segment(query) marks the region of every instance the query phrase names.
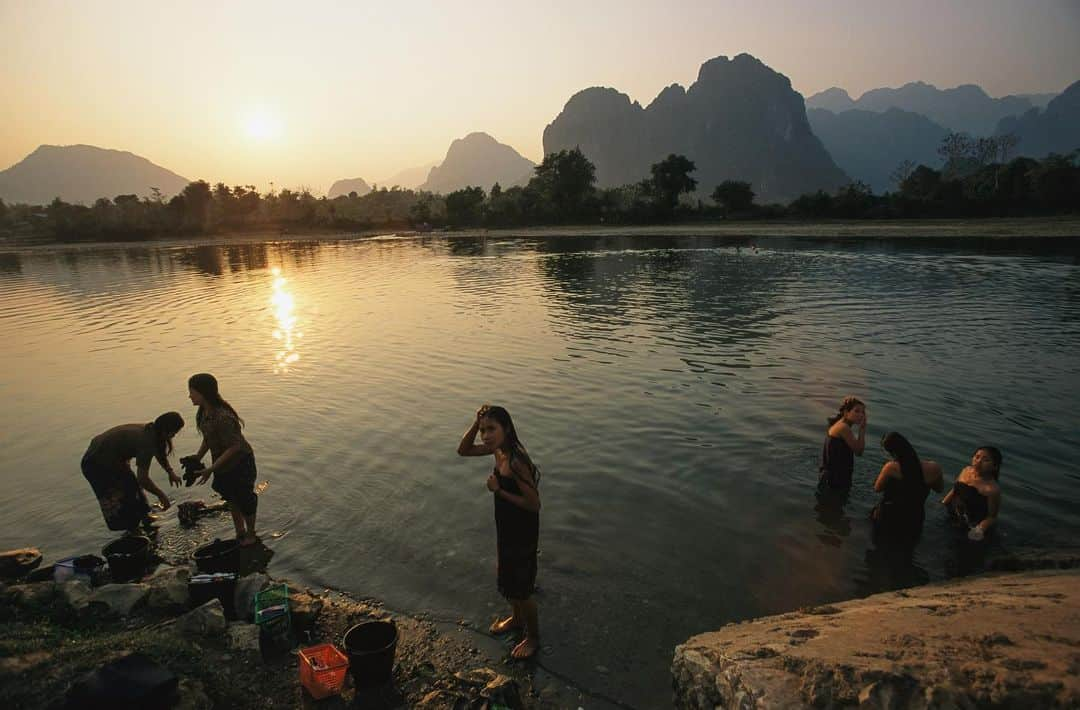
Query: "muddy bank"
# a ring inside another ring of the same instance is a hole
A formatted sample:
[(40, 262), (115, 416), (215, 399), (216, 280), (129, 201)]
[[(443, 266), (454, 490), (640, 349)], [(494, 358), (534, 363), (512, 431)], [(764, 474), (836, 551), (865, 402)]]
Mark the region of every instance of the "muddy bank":
[(676, 648), (672, 668), (675, 704), (681, 708), (771, 708), (822, 707), (899, 708), (1080, 707), (1080, 569), (1046, 569), (983, 575), (889, 593), (725, 626), (720, 630), (695, 636)]

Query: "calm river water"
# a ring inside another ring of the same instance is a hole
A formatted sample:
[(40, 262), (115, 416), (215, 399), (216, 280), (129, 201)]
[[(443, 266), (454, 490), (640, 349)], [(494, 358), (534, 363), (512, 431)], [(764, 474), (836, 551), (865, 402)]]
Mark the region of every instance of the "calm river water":
[[(884, 459), (876, 441), (890, 428), (904, 432), (923, 456), (943, 462), (950, 483), (977, 443), (994, 442), (1005, 454), (1001, 547), (1045, 546), (1075, 538), (1080, 524), (1080, 429), (1080, 246), (1067, 240), (859, 240), (693, 238), (563, 236), (547, 239), (433, 238), (211, 245), (63, 247), (0, 253), (0, 475), (0, 548), (36, 544), (50, 557), (96, 550), (111, 539), (78, 462), (90, 438), (108, 427), (179, 409), (190, 423), (177, 439), (178, 456), (198, 447), (185, 380), (192, 372), (212, 371), (244, 419), (260, 465), (262, 535), (274, 552), (272, 574), (384, 599), (393, 608), (485, 624), (503, 607), (495, 589), (492, 501), (484, 486), (491, 462), (456, 457), (455, 446), (481, 402), (505, 404), (543, 473), (539, 590), (545, 667), (594, 692), (640, 708), (669, 703), (668, 666), (675, 643), (728, 622), (963, 573), (966, 566), (932, 495), (923, 539), (910, 566), (882, 565), (868, 538), (873, 478)], [(814, 492), (825, 419), (848, 392), (868, 401), (871, 443), (857, 464), (855, 489), (843, 511), (817, 505)], [(207, 487), (176, 492), (176, 502), (207, 497)], [(230, 531), (225, 519), (203, 523), (204, 535)]]

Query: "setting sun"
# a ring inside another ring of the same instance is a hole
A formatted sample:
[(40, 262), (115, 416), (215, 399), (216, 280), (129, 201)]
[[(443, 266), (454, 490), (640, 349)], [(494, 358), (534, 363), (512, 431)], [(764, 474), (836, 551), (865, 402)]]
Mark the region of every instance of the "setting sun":
[(280, 138), (283, 130), (282, 121), (276, 116), (264, 110), (258, 110), (248, 114), (243, 122), (244, 130), (248, 138), (258, 141), (271, 141)]

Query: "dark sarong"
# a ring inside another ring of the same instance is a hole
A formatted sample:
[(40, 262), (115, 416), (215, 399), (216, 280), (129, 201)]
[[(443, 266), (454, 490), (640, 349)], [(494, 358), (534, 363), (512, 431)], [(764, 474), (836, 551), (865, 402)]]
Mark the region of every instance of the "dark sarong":
[(254, 490), (257, 472), (254, 455), (246, 452), (239, 455), (240, 459), (225, 471), (216, 471), (213, 478), (212, 489), (218, 493), (232, 507), (245, 515), (255, 515), (258, 503), (258, 497)]
[[(497, 578), (498, 590), (506, 599), (523, 600), (530, 598), (535, 590), (536, 581), (539, 525), (539, 514), (521, 508), (494, 494), (498, 557)], [(516, 478), (499, 476), (500, 485), (511, 494), (521, 495), (520, 487)], [(496, 468), (495, 475), (500, 475)]]
[(109, 467), (100, 465), (90, 457), (83, 457), (81, 464), (83, 474), (90, 484), (98, 500), (105, 521), (109, 529), (117, 531), (135, 529), (149, 514), (150, 508), (143, 491), (134, 475), (123, 467), (117, 466)]

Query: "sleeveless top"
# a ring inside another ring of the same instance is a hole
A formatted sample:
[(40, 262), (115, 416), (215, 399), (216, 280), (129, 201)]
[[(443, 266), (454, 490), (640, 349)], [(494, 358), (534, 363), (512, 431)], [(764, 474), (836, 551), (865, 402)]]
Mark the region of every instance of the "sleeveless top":
[(827, 436), (822, 451), (822, 459), (820, 467), (820, 482), (834, 489), (847, 489), (851, 487), (854, 467), (854, 453), (845, 440), (837, 437)]
[[(528, 511), (503, 498), (494, 492), (494, 510), (496, 526), (498, 551), (501, 558), (506, 555), (514, 556), (535, 555), (537, 550), (539, 529), (539, 512)], [(496, 476), (501, 488), (514, 495), (521, 495), (521, 489), (516, 476), (503, 477), (496, 466), (493, 472)]]
[(979, 492), (975, 487), (957, 480), (953, 485), (954, 498), (950, 505), (950, 510), (954, 515), (963, 520), (970, 526), (975, 526), (988, 516), (988, 499)]

